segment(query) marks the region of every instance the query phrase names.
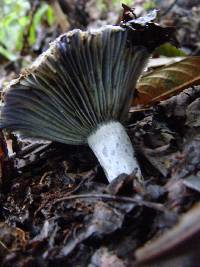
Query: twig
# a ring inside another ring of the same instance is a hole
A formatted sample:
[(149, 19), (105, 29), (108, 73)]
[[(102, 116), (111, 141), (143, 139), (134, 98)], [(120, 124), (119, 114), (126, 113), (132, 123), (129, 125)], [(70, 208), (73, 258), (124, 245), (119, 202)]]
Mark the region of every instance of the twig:
[(161, 204), (159, 204), (151, 202), (135, 199), (134, 199), (130, 197), (115, 196), (107, 194), (82, 194), (78, 195), (74, 195), (68, 196), (55, 200), (54, 203), (55, 204), (62, 201), (77, 199), (96, 198), (102, 200), (112, 201), (129, 203), (133, 203), (137, 204), (141, 206), (145, 206), (149, 208), (155, 209), (160, 211), (165, 212), (167, 211), (165, 207)]
[(0, 246), (1, 246), (9, 252), (9, 250), (7, 246), (0, 240)]
[[(36, 216), (38, 212), (40, 212), (41, 209), (44, 208), (47, 203), (51, 203), (51, 197), (56, 195), (54, 194), (52, 195), (50, 195), (38, 208), (34, 213), (34, 216)], [(81, 187), (86, 181), (88, 178), (84, 179), (82, 179), (82, 181), (72, 190), (66, 193), (65, 196), (66, 198), (69, 194), (70, 195), (78, 191)], [(44, 174), (40, 180), (40, 182), (43, 178), (44, 180)], [(45, 175), (47, 174), (46, 172)], [(62, 199), (61, 197), (60, 199)]]

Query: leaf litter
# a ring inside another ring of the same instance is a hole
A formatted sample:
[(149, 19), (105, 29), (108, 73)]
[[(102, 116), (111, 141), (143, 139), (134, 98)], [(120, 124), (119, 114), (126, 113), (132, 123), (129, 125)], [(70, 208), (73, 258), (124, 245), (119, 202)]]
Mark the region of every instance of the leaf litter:
[[(41, 144), (27, 147), (13, 155), (13, 160), (18, 169), (12, 172), (12, 179), (4, 177), (1, 189), (1, 237), (0, 254), (1, 266), (53, 266), (58, 263), (62, 266), (94, 266), (98, 261), (99, 267), (111, 262), (112, 266), (133, 266), (142, 260), (137, 251), (149, 240), (153, 238), (155, 245), (158, 238), (165, 238), (165, 232), (177, 230), (176, 239), (177, 244), (182, 243), (178, 225), (170, 230), (178, 222), (182, 222), (180, 215), (194, 218), (192, 206), (199, 201), (199, 190), (185, 182), (192, 176), (197, 178), (200, 166), (199, 160), (200, 142), (197, 122), (199, 118), (199, 113), (193, 111), (199, 106), (195, 104), (200, 97), (200, 90), (198, 86), (185, 90), (180, 94), (162, 102), (149, 110), (147, 116), (141, 114), (141, 118), (130, 117), (130, 123), (129, 132), (133, 142), (137, 145), (137, 152), (140, 164), (143, 170), (144, 182), (139, 182), (134, 179), (134, 174), (130, 176), (122, 175), (108, 185), (102, 171), (94, 157), (87, 147), (64, 146), (56, 143), (49, 144), (45, 146)], [(195, 254), (188, 255), (188, 261), (194, 262)], [(160, 247), (161, 255), (165, 249), (165, 241)], [(176, 251), (169, 243), (170, 250), (176, 255)], [(183, 249), (183, 253), (187, 258), (188, 253)], [(196, 214), (199, 210), (198, 206), (194, 209)], [(193, 228), (189, 221), (188, 229)], [(19, 163), (24, 160), (24, 164)], [(153, 257), (150, 252), (149, 257)]]

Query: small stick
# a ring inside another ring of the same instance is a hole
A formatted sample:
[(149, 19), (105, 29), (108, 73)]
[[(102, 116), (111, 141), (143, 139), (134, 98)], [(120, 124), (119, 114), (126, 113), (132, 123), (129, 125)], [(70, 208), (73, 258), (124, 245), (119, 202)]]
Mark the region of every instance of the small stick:
[(162, 204), (152, 203), (154, 202), (145, 201), (137, 199), (134, 199), (130, 197), (115, 196), (107, 194), (82, 194), (78, 195), (74, 195), (63, 197), (54, 201), (54, 204), (58, 203), (62, 201), (78, 199), (80, 199), (95, 198), (103, 200), (112, 201), (122, 202), (129, 203), (133, 203), (137, 204), (141, 206), (145, 206), (149, 208), (155, 209), (159, 211), (166, 212), (167, 210)]

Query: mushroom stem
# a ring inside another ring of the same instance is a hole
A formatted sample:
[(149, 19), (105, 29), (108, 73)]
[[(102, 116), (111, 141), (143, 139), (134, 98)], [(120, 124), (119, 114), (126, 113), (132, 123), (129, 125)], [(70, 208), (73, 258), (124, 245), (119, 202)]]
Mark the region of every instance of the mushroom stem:
[(121, 123), (114, 121), (99, 125), (101, 126), (97, 128), (97, 130), (88, 137), (88, 143), (90, 147), (93, 151), (104, 170), (108, 180), (110, 182), (116, 178), (120, 174), (124, 173), (129, 175), (135, 170), (138, 178), (141, 178), (140, 168), (134, 154), (134, 150), (130, 139)]

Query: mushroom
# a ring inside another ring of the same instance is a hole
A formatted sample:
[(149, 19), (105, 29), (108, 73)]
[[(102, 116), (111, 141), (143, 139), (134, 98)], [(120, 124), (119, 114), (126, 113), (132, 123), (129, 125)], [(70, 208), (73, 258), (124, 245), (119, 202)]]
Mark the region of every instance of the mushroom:
[(58, 37), (50, 46), (48, 50), (38, 57), (32, 65), (21, 74), (19, 78), (11, 82), (4, 94), (4, 104), (1, 111), (0, 127), (17, 132), (22, 139), (31, 138), (54, 141), (73, 145), (88, 144), (93, 151), (104, 170), (107, 177), (110, 182), (122, 173), (130, 174), (135, 170), (136, 176), (140, 179), (141, 173), (131, 141), (124, 127), (127, 117), (137, 80), (144, 68), (153, 49), (171, 38), (172, 28), (163, 28), (151, 22), (152, 19), (140, 19), (138, 23), (136, 19), (124, 21), (118, 26), (105, 26), (99, 29), (86, 31), (73, 30)]

